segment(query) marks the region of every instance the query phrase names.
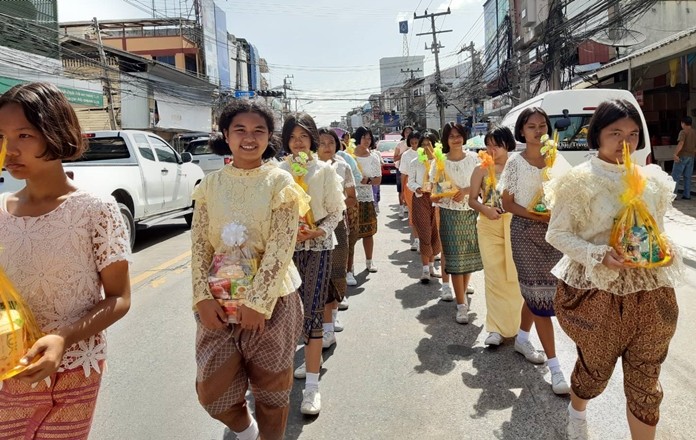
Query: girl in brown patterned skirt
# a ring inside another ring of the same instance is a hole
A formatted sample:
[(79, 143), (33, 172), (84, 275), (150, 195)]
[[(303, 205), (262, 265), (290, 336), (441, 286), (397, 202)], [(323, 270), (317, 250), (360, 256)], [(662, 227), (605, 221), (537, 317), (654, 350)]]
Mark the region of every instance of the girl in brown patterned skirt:
[[(618, 358), (622, 361), (629, 428), (633, 439), (654, 439), (663, 393), (659, 381), (659, 373), (677, 324), (678, 309), (674, 288), (685, 268), (677, 249), (670, 245), (672, 265), (650, 268), (630, 267), (616, 249), (608, 245), (615, 219), (623, 207), (619, 197), (625, 188), (623, 159), (623, 144), (632, 152), (645, 146), (640, 113), (630, 102), (623, 100), (601, 102), (590, 121), (587, 137), (589, 149), (598, 149), (598, 156), (574, 168), (566, 175), (547, 184), (546, 195), (553, 213), (545, 238), (565, 255), (552, 271), (559, 279), (554, 305), (560, 325), (577, 346), (578, 358), (571, 377), (571, 403), (568, 409), (568, 437), (574, 439), (588, 439), (588, 430), (585, 414), (588, 401), (600, 395), (608, 384)], [(660, 231), (664, 231), (663, 219), (673, 200), (674, 181), (657, 166), (634, 166), (646, 186), (641, 198), (654, 218)]]

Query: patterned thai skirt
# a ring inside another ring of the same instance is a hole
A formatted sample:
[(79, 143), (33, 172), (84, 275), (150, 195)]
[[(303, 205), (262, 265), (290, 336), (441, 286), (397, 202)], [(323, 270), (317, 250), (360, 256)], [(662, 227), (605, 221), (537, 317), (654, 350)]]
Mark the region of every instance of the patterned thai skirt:
[(477, 235), (477, 212), (472, 210), (462, 211), (440, 208), (440, 239), (445, 260), (445, 271), (452, 275), (461, 275), (483, 270), (483, 266), (480, 254)]
[(554, 297), (556, 293), (558, 282), (555, 276), (550, 273), (552, 269), (562, 257), (562, 253), (546, 242), (545, 236), (548, 228), (548, 224), (516, 216), (512, 217), (510, 234), (513, 258), (517, 271), (521, 293), (527, 305), (535, 315), (547, 317), (555, 315), (553, 304)]
[(299, 290), (304, 309), (304, 316), (303, 333), (306, 344), (311, 339), (323, 338), (323, 314), (329, 291), (329, 279), (331, 271), (331, 250), (320, 251), (301, 250), (294, 253), (293, 259), (302, 280)]
[(377, 216), (373, 202), (359, 202), (358, 211), (358, 238), (365, 238), (373, 236), (377, 233)]
[(332, 251), (331, 258), (331, 270), (327, 303), (335, 301), (341, 302), (345, 296), (347, 288), (346, 280), (348, 259), (349, 255), (348, 234), (346, 218), (340, 221), (334, 231), (338, 243)]

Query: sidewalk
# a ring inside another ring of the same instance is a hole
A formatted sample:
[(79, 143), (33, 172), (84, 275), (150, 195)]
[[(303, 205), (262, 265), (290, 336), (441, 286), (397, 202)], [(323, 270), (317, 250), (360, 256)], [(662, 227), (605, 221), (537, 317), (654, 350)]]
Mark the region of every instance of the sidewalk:
[(670, 238), (677, 244), (683, 248), (685, 263), (696, 269), (696, 200), (684, 200), (679, 197), (673, 203), (673, 208), (667, 212), (665, 224), (666, 231)]

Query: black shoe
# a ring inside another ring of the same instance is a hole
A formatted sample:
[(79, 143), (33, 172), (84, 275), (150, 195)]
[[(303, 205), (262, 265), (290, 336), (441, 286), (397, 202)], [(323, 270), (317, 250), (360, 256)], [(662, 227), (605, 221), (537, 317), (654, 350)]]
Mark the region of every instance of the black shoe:
[(691, 200), (691, 197), (683, 197), (680, 199), (685, 200)]

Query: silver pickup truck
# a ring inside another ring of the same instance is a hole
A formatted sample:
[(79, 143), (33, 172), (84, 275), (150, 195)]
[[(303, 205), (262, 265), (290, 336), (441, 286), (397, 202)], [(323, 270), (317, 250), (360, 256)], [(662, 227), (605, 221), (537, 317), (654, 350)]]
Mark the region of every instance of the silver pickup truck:
[[(122, 215), (130, 234), (131, 247), (134, 243), (137, 230), (183, 216), (190, 227), (193, 211), (192, 190), (202, 180), (204, 173), (198, 165), (191, 163), (193, 157), (188, 153), (178, 154), (168, 143), (158, 136), (148, 132), (131, 130), (85, 132), (84, 136), (89, 143), (88, 151), (78, 160), (64, 162), (64, 170), (77, 186), (97, 195), (111, 195), (117, 200)], [(24, 187), (24, 182), (13, 179), (4, 169), (0, 178), (0, 192), (14, 192)]]

